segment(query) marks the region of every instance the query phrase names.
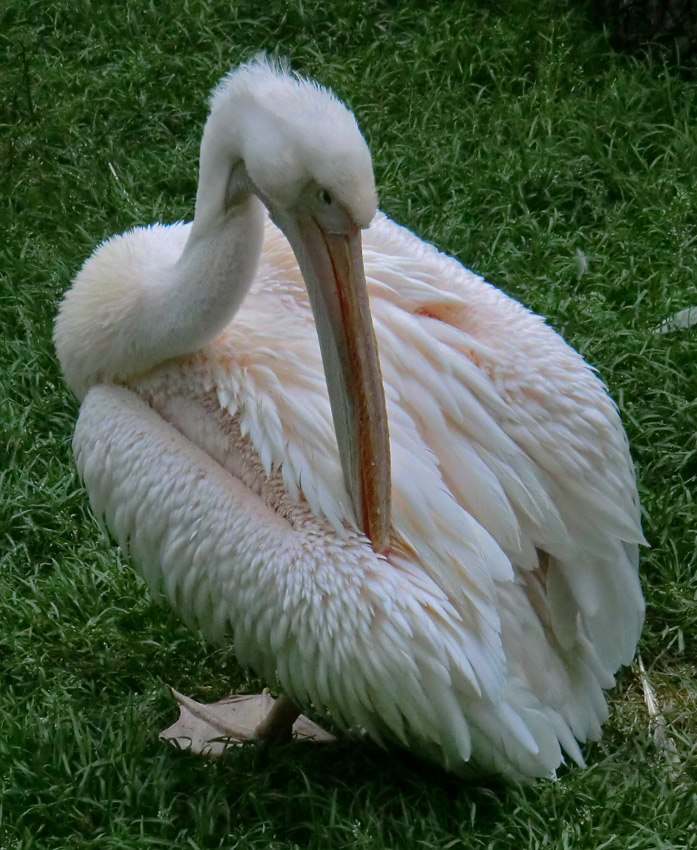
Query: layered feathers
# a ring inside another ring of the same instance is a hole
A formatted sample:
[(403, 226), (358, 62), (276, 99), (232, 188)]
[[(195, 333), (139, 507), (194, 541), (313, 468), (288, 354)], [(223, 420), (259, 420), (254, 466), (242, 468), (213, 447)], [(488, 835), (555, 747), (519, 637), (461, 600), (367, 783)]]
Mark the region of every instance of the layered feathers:
[[(642, 540), (634, 476), (625, 437), (614, 405), (591, 368), (538, 317), (381, 214), (364, 234), (364, 261), (386, 392), (393, 465), (393, 538), (387, 557), (378, 556), (358, 530), (342, 477), (322, 365), (307, 294), (290, 249), (280, 232), (267, 220), (260, 266), (252, 290), (226, 330), (199, 352), (171, 361), (129, 381), (129, 389), (96, 386), (85, 397), (73, 445), (94, 508), (142, 570), (155, 596), (163, 598), (214, 641), (231, 634), (239, 659), (278, 683), (297, 702), (328, 712), (340, 727), (363, 729), (378, 741), (396, 740), (457, 772), (484, 771), (525, 778), (549, 774), (566, 754), (582, 762), (577, 742), (596, 737), (607, 712), (603, 689), (612, 686), (617, 668), (631, 660), (642, 624), (643, 603), (637, 575), (637, 546)], [(124, 276), (147, 277), (147, 258), (183, 246), (187, 227), (137, 230), (110, 244)]]

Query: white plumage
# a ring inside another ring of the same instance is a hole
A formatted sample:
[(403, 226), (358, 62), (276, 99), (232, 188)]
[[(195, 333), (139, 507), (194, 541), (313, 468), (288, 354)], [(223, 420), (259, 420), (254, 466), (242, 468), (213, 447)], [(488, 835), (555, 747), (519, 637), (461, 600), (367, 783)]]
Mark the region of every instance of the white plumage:
[[(377, 554), (355, 518), (361, 511), (343, 463), (311, 306), (298, 264), (283, 234), (261, 213), (256, 194), (273, 210), (295, 210), (309, 183), (330, 195), (352, 222), (365, 226), (375, 209), (368, 151), (349, 112), (325, 91), (258, 61), (231, 74), (215, 96), (203, 143), (195, 223), (137, 229), (103, 244), (81, 270), (61, 309), (54, 336), (64, 372), (83, 400), (74, 440), (77, 463), (94, 508), (143, 573), (155, 598), (163, 598), (214, 642), (232, 638), (238, 659), (281, 687), (295, 702), (328, 712), (339, 726), (364, 730), (378, 741), (396, 740), (455, 772), (489, 771), (526, 778), (548, 774), (568, 755), (582, 764), (578, 742), (597, 737), (607, 712), (603, 691), (633, 655), (642, 624), (643, 602), (637, 574), (637, 545), (643, 541), (632, 464), (616, 408), (592, 370), (543, 320), (378, 212), (363, 234), (364, 268), (384, 382), (392, 462), (392, 522), (387, 553)], [(241, 159), (253, 197), (230, 198), (231, 172)], [(266, 162), (276, 164), (267, 182)]]

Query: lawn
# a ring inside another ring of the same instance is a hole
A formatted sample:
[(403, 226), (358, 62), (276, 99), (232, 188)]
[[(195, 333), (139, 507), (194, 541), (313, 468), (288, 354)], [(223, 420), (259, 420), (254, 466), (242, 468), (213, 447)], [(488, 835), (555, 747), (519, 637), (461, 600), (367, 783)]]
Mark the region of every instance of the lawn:
[[(658, 48), (636, 58), (612, 52), (607, 35), (586, 20), (583, 4), (558, 2), (421, 2), (284, 0), (160, 0), (6, 0), (0, 9), (0, 430), (0, 849), (120, 848), (394, 848), (697, 848), (697, 502), (697, 326), (656, 335), (660, 321), (697, 302), (697, 97), (695, 67), (678, 67)], [(288, 57), (296, 69), (333, 88), (354, 110), (372, 150), (382, 209), (537, 311), (596, 366), (619, 404), (636, 463), (649, 548), (641, 556), (648, 618), (640, 649), (678, 759), (655, 742), (636, 666), (621, 673), (602, 742), (586, 748), (588, 766), (528, 787), (466, 784), (400, 753), (353, 741), (329, 748), (242, 749), (212, 763), (165, 747), (156, 732), (175, 718), (168, 684), (205, 701), (260, 686), (236, 665), (232, 650), (211, 650), (166, 610), (153, 605), (125, 559), (95, 525), (73, 467), (69, 442), (78, 407), (62, 380), (51, 345), (51, 328), (61, 294), (99, 240), (137, 224), (192, 218), (199, 141), (210, 88), (224, 71), (261, 49)]]

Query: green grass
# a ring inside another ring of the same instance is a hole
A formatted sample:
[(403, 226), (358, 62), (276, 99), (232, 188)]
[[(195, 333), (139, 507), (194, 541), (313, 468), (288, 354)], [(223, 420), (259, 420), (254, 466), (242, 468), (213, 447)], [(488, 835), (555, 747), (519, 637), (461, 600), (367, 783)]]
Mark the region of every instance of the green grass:
[[(393, 3), (363, 0), (286, 2), (6, 0), (0, 11), (0, 313), (0, 849), (41, 848), (439, 848), (680, 848), (697, 846), (695, 642), (697, 638), (697, 328), (654, 336), (659, 321), (697, 302), (697, 103), (693, 68), (676, 68), (657, 50), (638, 60), (613, 53), (575, 5), (556, 2)], [(636, 673), (622, 674), (603, 742), (587, 750), (589, 766), (527, 788), (464, 784), (401, 753), (353, 743), (329, 749), (245, 749), (212, 764), (159, 745), (155, 732), (174, 718), (166, 683), (206, 700), (254, 684), (237, 668), (232, 651), (211, 650), (167, 612), (150, 604), (141, 582), (96, 527), (73, 469), (69, 441), (78, 406), (61, 379), (49, 339), (58, 299), (98, 240), (136, 224), (192, 217), (198, 142), (210, 87), (226, 69), (262, 49), (289, 57), (296, 68), (333, 87), (354, 109), (371, 145), (383, 209), (541, 313), (598, 368), (619, 403), (636, 459), (648, 540), (641, 567), (649, 610), (641, 649), (681, 758), (678, 770), (654, 747)]]

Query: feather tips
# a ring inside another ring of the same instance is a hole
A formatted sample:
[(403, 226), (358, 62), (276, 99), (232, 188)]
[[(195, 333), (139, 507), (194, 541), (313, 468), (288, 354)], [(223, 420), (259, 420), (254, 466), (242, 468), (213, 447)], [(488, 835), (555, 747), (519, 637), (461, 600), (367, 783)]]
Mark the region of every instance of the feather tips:
[(266, 676), (276, 676), (292, 698), (328, 711), (339, 725), (362, 728), (379, 742), (393, 738), (456, 771), (493, 770), (517, 777), (544, 775), (559, 765), (563, 751), (582, 764), (577, 741), (596, 737), (607, 710), (601, 689), (611, 686), (615, 670), (631, 658), (642, 623), (643, 603), (636, 573), (636, 545), (642, 541), (632, 466), (617, 412), (591, 368), (537, 317), (381, 215), (364, 235), (365, 262), (386, 390), (393, 459), (394, 541), (387, 561), (376, 556), (355, 528), (351, 504), (344, 489), (319, 352), (301, 279), (282, 237), (269, 222), (258, 279), (231, 326), (205, 350), (154, 370), (132, 386), (179, 430), (162, 432), (164, 422), (124, 390), (95, 388), (84, 403), (75, 439), (76, 456), (94, 507), (124, 548), (129, 546), (155, 597), (162, 597), (216, 641), (232, 631), (238, 656)]

